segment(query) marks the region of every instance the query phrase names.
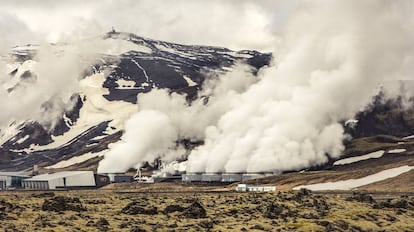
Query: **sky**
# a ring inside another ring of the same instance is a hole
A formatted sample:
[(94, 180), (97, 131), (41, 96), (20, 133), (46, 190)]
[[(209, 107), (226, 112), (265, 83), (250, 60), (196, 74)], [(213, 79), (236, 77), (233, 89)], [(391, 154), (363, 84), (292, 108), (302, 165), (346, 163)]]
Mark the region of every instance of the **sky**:
[(0, 0), (0, 31), (3, 36), (3, 48), (26, 43), (47, 43), (63, 42), (102, 34), (108, 31), (113, 27), (118, 31), (132, 32), (145, 37), (187, 44), (217, 45), (237, 49), (269, 50), (274, 47), (277, 36), (284, 28), (289, 14), (295, 6), (297, 1), (265, 0), (230, 0), (226, 1), (216, 0), (205, 1), (201, 0), (159, 0), (155, 1), (143, 0), (96, 0), (86, 1), (76, 0), (72, 1), (50, 0), (37, 1), (21, 0), (10, 1)]

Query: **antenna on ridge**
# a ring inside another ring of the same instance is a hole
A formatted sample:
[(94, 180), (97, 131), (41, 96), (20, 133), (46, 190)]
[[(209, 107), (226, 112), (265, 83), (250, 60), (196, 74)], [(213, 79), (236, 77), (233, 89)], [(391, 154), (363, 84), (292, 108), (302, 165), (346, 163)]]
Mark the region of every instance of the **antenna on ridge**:
[(112, 33), (115, 33), (116, 32), (113, 26), (112, 27)]

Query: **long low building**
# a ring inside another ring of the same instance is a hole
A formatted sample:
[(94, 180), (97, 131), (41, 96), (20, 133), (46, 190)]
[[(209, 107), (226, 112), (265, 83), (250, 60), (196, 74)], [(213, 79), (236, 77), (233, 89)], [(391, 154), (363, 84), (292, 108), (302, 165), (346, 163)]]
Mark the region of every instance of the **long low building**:
[(19, 172), (0, 172), (0, 190), (12, 189), (19, 188), (22, 186), (22, 180), (29, 178), (30, 178), (29, 173)]
[(109, 179), (101, 176), (97, 176), (91, 171), (66, 171), (50, 174), (46, 174), (35, 176), (31, 178), (22, 180), (22, 184), (23, 188), (28, 189), (44, 190), (65, 189), (69, 189), (92, 188), (99, 187), (101, 181), (109, 183)]
[(183, 174), (182, 177), (182, 181), (185, 182), (189, 183), (194, 182), (216, 182), (229, 183), (249, 180), (261, 178), (267, 176), (275, 175), (275, 173), (269, 173), (271, 172), (267, 173), (191, 173)]

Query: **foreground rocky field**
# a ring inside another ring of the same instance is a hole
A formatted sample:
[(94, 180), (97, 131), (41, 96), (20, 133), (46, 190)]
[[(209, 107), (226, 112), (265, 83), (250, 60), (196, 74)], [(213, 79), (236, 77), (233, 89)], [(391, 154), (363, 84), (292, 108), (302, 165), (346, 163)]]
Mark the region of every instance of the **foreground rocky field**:
[(158, 231), (414, 231), (414, 198), (407, 196), (397, 197), (391, 200), (387, 199), (375, 200), (370, 195), (364, 194), (326, 195), (314, 194), (308, 191), (261, 193), (211, 192), (153, 193), (121, 192), (97, 190), (91, 191), (44, 192), (0, 192), (0, 231)]

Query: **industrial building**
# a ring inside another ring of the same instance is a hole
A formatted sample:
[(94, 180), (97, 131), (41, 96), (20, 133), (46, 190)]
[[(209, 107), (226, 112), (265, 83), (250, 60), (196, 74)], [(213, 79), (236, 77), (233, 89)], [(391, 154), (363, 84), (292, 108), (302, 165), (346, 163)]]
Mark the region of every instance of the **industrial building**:
[(185, 182), (189, 183), (194, 182), (201, 182), (201, 174), (197, 173), (191, 173), (187, 174), (183, 174), (182, 177), (182, 181)]
[(133, 177), (128, 175), (116, 175), (118, 176), (114, 176), (114, 182), (117, 183), (129, 183), (133, 181)]
[(101, 175), (94, 175), (93, 171), (66, 171), (50, 174), (45, 174), (36, 176), (22, 181), (22, 187), (26, 189), (46, 190), (63, 189), (72, 189), (93, 188), (101, 186), (105, 183), (109, 183), (109, 179)]
[(127, 175), (124, 173), (118, 172), (120, 173), (101, 173), (98, 175), (107, 176), (109, 179), (110, 183), (129, 183), (133, 181), (133, 176)]
[(230, 183), (249, 180), (255, 179), (271, 175), (274, 175), (274, 173), (188, 173), (182, 175), (182, 181), (185, 182), (189, 183), (194, 182), (215, 182)]
[(0, 172), (0, 190), (12, 189), (19, 188), (22, 186), (22, 180), (25, 179), (30, 178), (30, 173), (18, 172)]
[(221, 181), (223, 182), (227, 182), (229, 183), (242, 181), (242, 175), (238, 173), (224, 173), (223, 172)]
[(209, 173), (205, 173), (201, 174), (201, 181), (204, 182), (222, 182), (222, 176), (221, 174)]

